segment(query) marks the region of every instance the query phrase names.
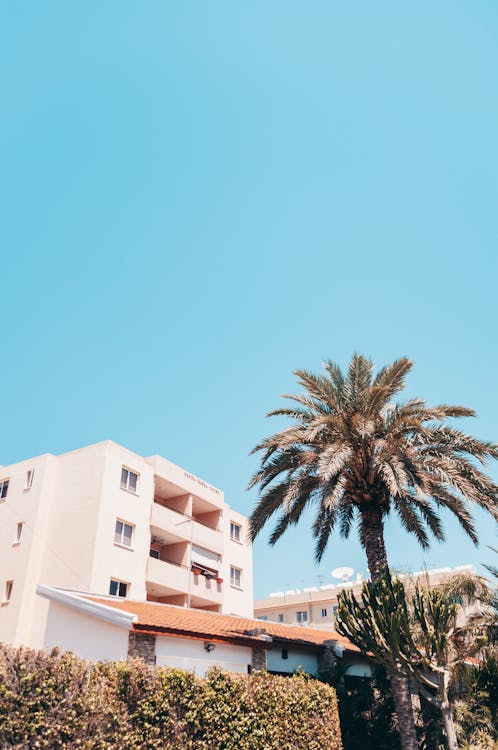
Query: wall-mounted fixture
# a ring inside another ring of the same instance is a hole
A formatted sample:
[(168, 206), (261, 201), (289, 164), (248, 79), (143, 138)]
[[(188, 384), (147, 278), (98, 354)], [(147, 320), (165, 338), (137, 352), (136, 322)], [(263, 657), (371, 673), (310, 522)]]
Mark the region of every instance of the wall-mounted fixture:
[(204, 649), (209, 653), (215, 650), (215, 645), (214, 643), (206, 642), (204, 644)]

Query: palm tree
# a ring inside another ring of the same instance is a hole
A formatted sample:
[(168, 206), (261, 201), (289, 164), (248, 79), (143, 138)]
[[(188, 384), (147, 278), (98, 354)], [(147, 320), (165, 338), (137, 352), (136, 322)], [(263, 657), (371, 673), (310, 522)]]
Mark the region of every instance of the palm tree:
[[(316, 560), (320, 562), (334, 528), (347, 539), (356, 518), (372, 581), (379, 580), (388, 567), (383, 530), (385, 517), (394, 509), (404, 528), (414, 534), (423, 548), (429, 547), (428, 529), (438, 541), (445, 539), (437, 509), (446, 508), (453, 513), (472, 540), (477, 544), (477, 535), (469, 508), (470, 503), (484, 507), (498, 520), (498, 489), (475, 462), (485, 465), (487, 457), (498, 458), (498, 446), (471, 437), (446, 422), (450, 418), (474, 416), (473, 410), (458, 406), (428, 406), (424, 400), (418, 398), (394, 405), (393, 399), (405, 387), (405, 379), (414, 364), (404, 357), (383, 368), (374, 376), (373, 361), (355, 353), (345, 374), (332, 360), (324, 363), (325, 375), (317, 375), (299, 369), (295, 373), (304, 393), (284, 396), (293, 402), (292, 406), (271, 411), (268, 416), (282, 416), (292, 419), (290, 426), (260, 442), (252, 452), (261, 452), (261, 465), (249, 484), (259, 489), (260, 496), (251, 518), (250, 534), (253, 541), (274, 514), (280, 514), (269, 540), (274, 545), (289, 526), (297, 524), (305, 508), (312, 507), (315, 511), (313, 530)], [(406, 684), (393, 687), (400, 727), (408, 722), (409, 743), (404, 747), (416, 747), (413, 717), (409, 718), (406, 707), (409, 691)]]

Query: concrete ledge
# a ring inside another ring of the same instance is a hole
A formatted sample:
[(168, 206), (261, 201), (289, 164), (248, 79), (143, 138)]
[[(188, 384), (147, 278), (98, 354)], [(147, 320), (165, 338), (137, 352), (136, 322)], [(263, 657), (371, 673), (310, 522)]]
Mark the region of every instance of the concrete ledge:
[(131, 630), (132, 624), (138, 620), (137, 615), (110, 607), (103, 604), (90, 601), (75, 593), (64, 591), (47, 585), (37, 584), (36, 593), (45, 598), (62, 604), (83, 613), (111, 623), (118, 626)]

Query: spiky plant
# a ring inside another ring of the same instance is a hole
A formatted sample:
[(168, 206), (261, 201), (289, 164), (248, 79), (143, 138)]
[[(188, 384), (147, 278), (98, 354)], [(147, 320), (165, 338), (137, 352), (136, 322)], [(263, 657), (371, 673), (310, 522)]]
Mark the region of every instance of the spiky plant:
[[(469, 659), (481, 651), (486, 639), (482, 629), (476, 629), (470, 621), (458, 626), (459, 614), (464, 606), (479, 601), (487, 591), (486, 583), (478, 576), (456, 576), (444, 586), (430, 587), (428, 578), (425, 583), (417, 582), (414, 591), (406, 591), (401, 580), (392, 580), (388, 572), (377, 583), (365, 582), (359, 601), (351, 591), (339, 592), (337, 629), (365, 652), (371, 653), (377, 661), (386, 667), (392, 676), (410, 675), (418, 685), (418, 689), (430, 703), (440, 710), (444, 725), (448, 750), (457, 749), (457, 739), (449, 691)], [(400, 722), (400, 734), (406, 728)]]
[(393, 400), (405, 385), (405, 379), (414, 364), (404, 357), (385, 367), (374, 376), (373, 361), (355, 353), (345, 374), (332, 360), (324, 363), (325, 375), (316, 375), (300, 369), (295, 372), (303, 393), (283, 396), (294, 404), (272, 411), (267, 415), (291, 418), (291, 425), (259, 443), (253, 452), (261, 452), (261, 465), (249, 484), (259, 489), (259, 499), (251, 517), (251, 535), (253, 540), (276, 513), (280, 515), (269, 542), (274, 545), (290, 525), (296, 525), (307, 506), (315, 510), (313, 529), (316, 560), (321, 560), (332, 532), (337, 526), (343, 537), (348, 537), (355, 519), (359, 519), (360, 538), (366, 551), (371, 578), (376, 581), (388, 565), (382, 529), (385, 517), (394, 509), (406, 530), (415, 535), (424, 549), (429, 545), (429, 530), (437, 540), (444, 540), (438, 509), (446, 508), (453, 513), (473, 542), (477, 544), (477, 535), (470, 511), (472, 505), (482, 506), (498, 520), (497, 487), (477, 464), (484, 466), (489, 457), (498, 458), (498, 445), (472, 437), (448, 423), (448, 419), (474, 416), (473, 410), (460, 406), (429, 406), (420, 397), (396, 404)]

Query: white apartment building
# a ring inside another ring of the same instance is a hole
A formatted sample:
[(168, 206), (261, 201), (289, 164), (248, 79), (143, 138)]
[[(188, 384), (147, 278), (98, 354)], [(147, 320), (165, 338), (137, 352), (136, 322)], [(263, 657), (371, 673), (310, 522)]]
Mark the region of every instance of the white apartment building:
[(85, 593), (170, 604), (202, 610), (251, 617), (253, 607), (252, 550), (247, 531), (248, 519), (225, 504), (223, 492), (158, 455), (144, 458), (110, 440), (56, 456), (48, 454), (0, 468), (0, 641), (42, 648), (49, 602), (35, 593), (38, 584)]
[[(296, 625), (323, 630), (335, 630), (335, 620), (338, 604), (338, 593), (345, 588), (351, 589), (357, 598), (361, 593), (363, 582), (360, 575), (357, 580), (300, 589), (289, 590), (270, 593), (268, 597), (264, 599), (256, 600), (254, 604), (254, 616), (259, 620), (291, 625)], [(398, 578), (402, 579), (409, 586), (414, 584), (418, 578), (427, 578), (430, 586), (437, 586), (441, 584), (451, 576), (458, 574), (471, 574), (475, 572), (472, 565), (462, 565), (454, 568), (448, 567), (416, 572), (409, 574), (398, 574)]]

